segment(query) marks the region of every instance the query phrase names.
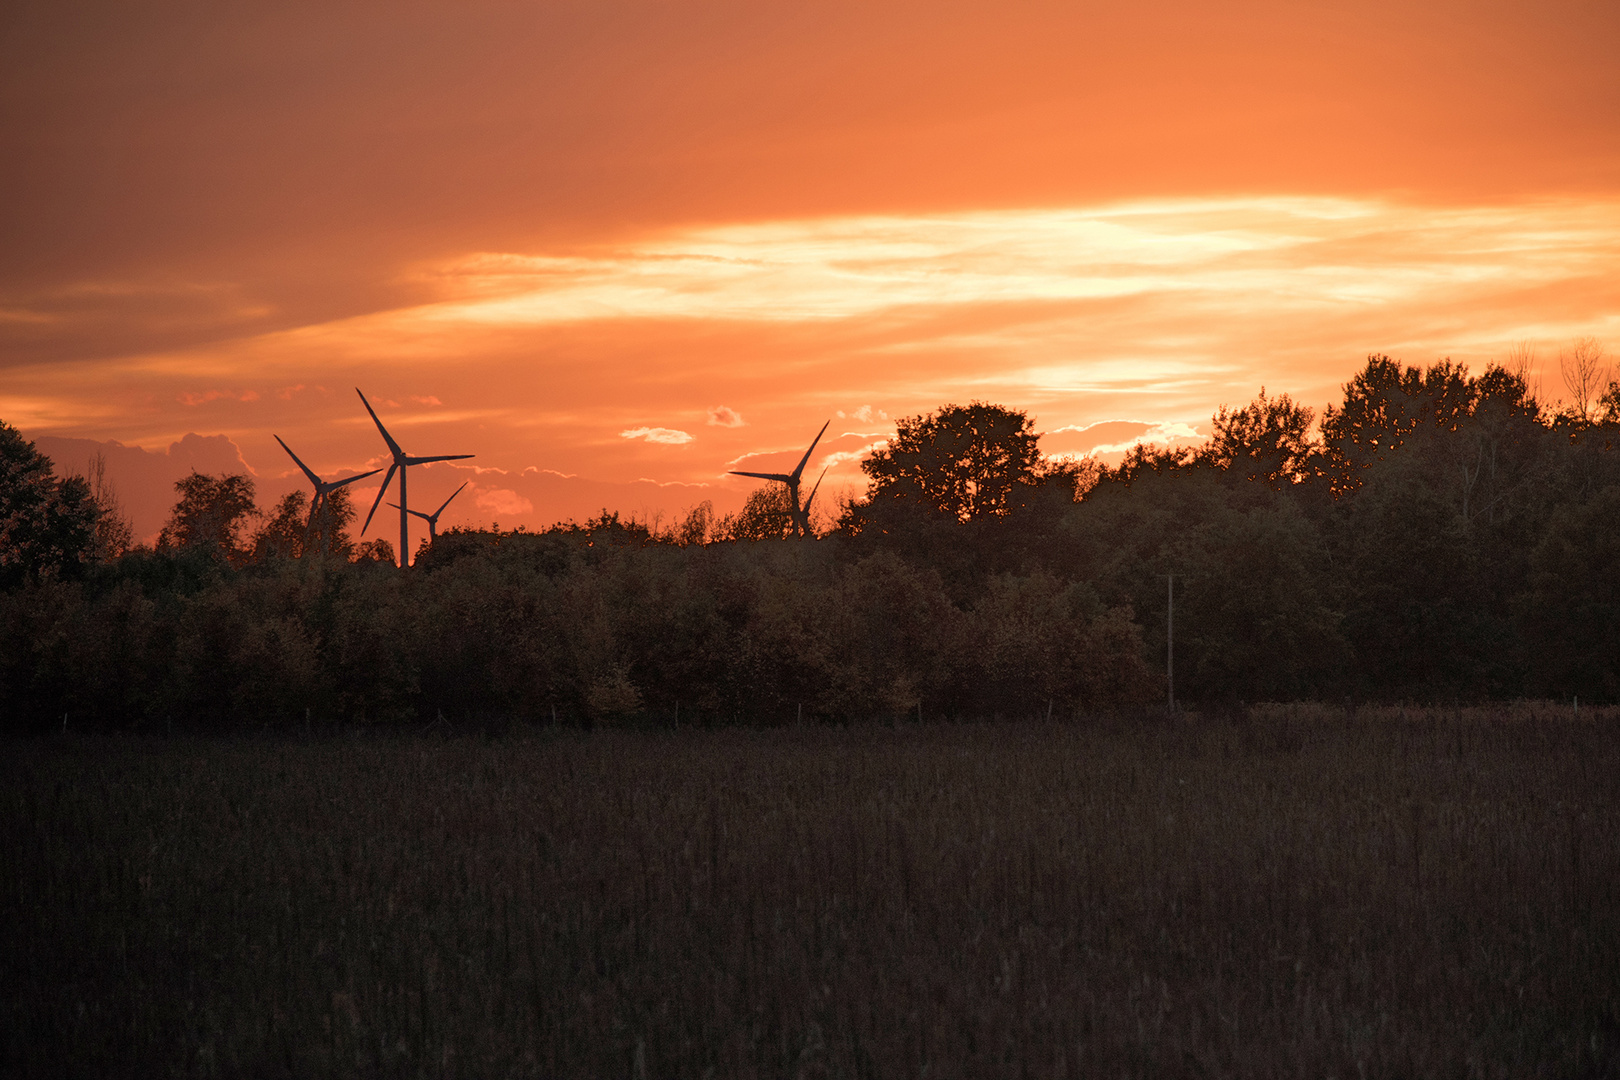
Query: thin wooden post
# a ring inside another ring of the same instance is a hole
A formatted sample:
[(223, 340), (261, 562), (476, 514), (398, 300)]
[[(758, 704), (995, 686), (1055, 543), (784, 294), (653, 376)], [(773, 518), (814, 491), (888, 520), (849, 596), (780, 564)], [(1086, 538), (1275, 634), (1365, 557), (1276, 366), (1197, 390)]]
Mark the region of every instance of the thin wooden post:
[(1173, 574), (1167, 574), (1168, 595), (1167, 600), (1167, 663), (1168, 711), (1174, 714), (1175, 708), (1173, 660)]

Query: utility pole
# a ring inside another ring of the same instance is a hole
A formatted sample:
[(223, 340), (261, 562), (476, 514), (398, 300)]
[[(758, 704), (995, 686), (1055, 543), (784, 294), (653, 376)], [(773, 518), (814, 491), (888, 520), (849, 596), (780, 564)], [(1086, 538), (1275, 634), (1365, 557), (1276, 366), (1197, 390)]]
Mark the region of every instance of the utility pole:
[(1167, 598), (1167, 671), (1168, 697), (1168, 711), (1173, 714), (1175, 709), (1173, 661), (1173, 574), (1167, 574), (1168, 593)]

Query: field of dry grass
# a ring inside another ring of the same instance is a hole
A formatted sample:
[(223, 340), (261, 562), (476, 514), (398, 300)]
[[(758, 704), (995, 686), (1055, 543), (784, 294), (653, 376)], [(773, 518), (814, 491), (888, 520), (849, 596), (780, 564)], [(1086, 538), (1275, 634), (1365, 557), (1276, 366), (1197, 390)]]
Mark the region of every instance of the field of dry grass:
[(0, 1075), (794, 1076), (1600, 1076), (1620, 1071), (1620, 714), (1521, 706), (1455, 711), (1260, 709), (1246, 716), (999, 725), (535, 733), (479, 738), (159, 741), (71, 738), (10, 743), (0, 761)]

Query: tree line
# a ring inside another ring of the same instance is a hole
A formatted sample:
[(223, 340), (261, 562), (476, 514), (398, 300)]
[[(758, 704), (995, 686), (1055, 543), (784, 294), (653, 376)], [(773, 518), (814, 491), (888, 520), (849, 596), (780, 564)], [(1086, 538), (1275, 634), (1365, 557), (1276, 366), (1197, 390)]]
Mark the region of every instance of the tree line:
[(1532, 696), (1611, 702), (1620, 696), (1620, 386), (1603, 377), (1596, 343), (1582, 342), (1566, 359), (1567, 404), (1552, 409), (1531, 390), (1524, 367), (1489, 366), (1480, 376), (1446, 360), (1421, 369), (1375, 354), (1320, 417), (1283, 393), (1220, 409), (1200, 447), (1135, 446), (1119, 465), (1043, 458), (1028, 415), (978, 401), (900, 420), (895, 437), (861, 464), (869, 483), (813, 540), (797, 540), (784, 491), (763, 487), (733, 516), (699, 505), (666, 528), (604, 514), (538, 532), (449, 529), (402, 574), (386, 541), (354, 543), (346, 491), (335, 492), (315, 518), (302, 491), (260, 513), (249, 477), (189, 475), (155, 548), (134, 546), (102, 476), (62, 477), (13, 429), (0, 424), (0, 687), (15, 729), (80, 724), (119, 728), (482, 721), (720, 723), (1047, 714), (1065, 716), (1146, 706), (1165, 697), (1168, 580), (1174, 578), (1176, 697), (1208, 708), (1287, 699), (1451, 701)]

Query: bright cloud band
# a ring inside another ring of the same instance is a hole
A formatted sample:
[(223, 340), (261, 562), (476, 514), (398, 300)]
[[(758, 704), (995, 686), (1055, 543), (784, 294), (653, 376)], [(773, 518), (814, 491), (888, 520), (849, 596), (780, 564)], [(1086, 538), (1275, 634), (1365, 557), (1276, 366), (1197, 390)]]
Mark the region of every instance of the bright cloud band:
[(453, 298), (419, 311), (421, 318), (511, 324), (633, 318), (679, 318), (792, 321), (857, 318), (895, 309), (1086, 300), (1169, 294), (1194, 303), (1251, 309), (1365, 307), (1489, 284), (1531, 285), (1612, 270), (1620, 239), (1620, 202), (1541, 202), (1497, 208), (1439, 209), (1348, 199), (1271, 199), (1134, 203), (1093, 209), (980, 212), (944, 216), (864, 217), (709, 228), (592, 256), (473, 255), (434, 273)]
[(427, 443), (472, 447), (511, 484), (451, 508), (535, 525), (617, 504), (632, 512), (674, 511), (703, 497), (739, 504), (747, 484), (726, 474), (740, 460), (789, 469), (823, 420), (847, 416), (863, 425), (820, 446), (831, 484), (859, 485), (858, 459), (895, 417), (978, 397), (1031, 411), (1049, 454), (1110, 453), (1140, 440), (1199, 438), (1216, 406), (1246, 402), (1261, 385), (1319, 407), (1373, 350), (1419, 364), (1450, 356), (1479, 368), (1525, 340), (1541, 349), (1542, 394), (1559, 395), (1557, 349), (1581, 335), (1620, 345), (1620, 199), (1438, 208), (1364, 199), (1256, 198), (1159, 201), (1063, 209), (802, 220), (672, 231), (637, 243), (565, 254), (469, 254), (420, 271), (438, 293), (432, 302), (187, 349), (9, 369), (0, 416), (26, 430), (165, 446), (191, 432), (228, 435), (254, 469), (285, 469), (270, 433), (298, 440), (327, 472), (373, 467), (379, 447), (349, 388), (362, 383), (399, 402), (389, 421)]

